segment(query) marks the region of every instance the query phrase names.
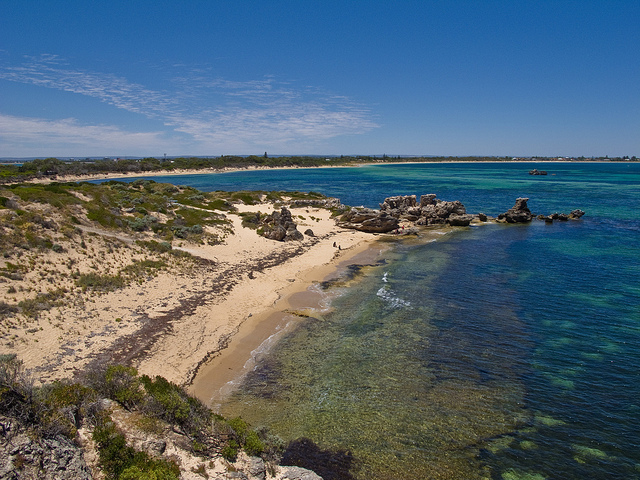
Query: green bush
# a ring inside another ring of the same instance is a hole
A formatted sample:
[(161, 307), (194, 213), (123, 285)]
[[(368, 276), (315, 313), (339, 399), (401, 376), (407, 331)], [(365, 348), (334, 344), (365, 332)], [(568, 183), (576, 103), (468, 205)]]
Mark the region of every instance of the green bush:
[(99, 463), (107, 479), (122, 480), (179, 480), (181, 471), (175, 462), (162, 459), (152, 459), (144, 452), (137, 451), (132, 447), (127, 445), (125, 436), (114, 424), (106, 414), (96, 426), (93, 433), (93, 438), (98, 447)]
[(140, 379), (148, 395), (143, 408), (144, 412), (172, 424), (178, 425), (191, 436), (197, 438), (207, 428), (212, 417), (212, 411), (198, 399), (190, 395), (181, 387), (167, 380), (163, 377), (157, 375), (154, 380), (144, 374)]
[(135, 278), (156, 274), (160, 270), (167, 267), (167, 262), (160, 260), (140, 260), (138, 261), (134, 261), (132, 264), (128, 265), (121, 270), (121, 274), (126, 277)]
[(240, 448), (238, 444), (235, 440), (229, 440), (225, 446), (221, 449), (221, 455), (228, 461), (234, 462), (237, 460), (237, 456)]
[(169, 252), (173, 248), (169, 242), (158, 242), (154, 240), (146, 241), (142, 241), (138, 240), (136, 244), (145, 248), (152, 252), (163, 253)]
[(265, 449), (265, 445), (259, 437), (258, 433), (250, 428), (246, 421), (240, 417), (236, 417), (227, 421), (228, 426), (233, 430), (236, 442), (240, 446), (246, 451), (248, 455), (254, 456), (258, 456), (263, 453)]
[(88, 372), (86, 380), (89, 386), (108, 398), (116, 401), (126, 408), (130, 410), (142, 404), (145, 397), (144, 389), (140, 380), (134, 367), (127, 367), (123, 365), (105, 365), (101, 364), (94, 367)]
[(243, 212), (238, 214), (242, 220), (242, 225), (244, 228), (257, 229), (259, 226), (264, 215), (259, 212)]
[[(3, 301), (0, 301), (0, 317), (11, 315), (18, 312), (19, 311), (18, 307), (8, 304)], [(15, 292), (9, 292), (7, 293), (12, 293), (16, 292), (14, 287), (10, 287), (10, 289), (13, 288)]]
[(140, 380), (153, 401), (152, 404), (147, 407), (158, 412), (160, 417), (171, 423), (180, 425), (186, 423), (189, 417), (191, 410), (188, 396), (183, 389), (161, 377), (157, 375), (154, 381), (149, 376), (143, 375)]
[(39, 414), (41, 427), (45, 434), (52, 435), (60, 433), (70, 438), (74, 438), (81, 423), (86, 414), (88, 404), (97, 400), (96, 391), (78, 383), (71, 383), (67, 381), (57, 381), (52, 384), (46, 385), (38, 390), (36, 396), (39, 406)]
[(89, 289), (106, 292), (115, 290), (124, 287), (126, 284), (125, 279), (120, 275), (102, 275), (95, 273), (90, 273), (86, 274), (81, 274), (79, 278), (75, 282), (77, 286), (82, 288), (84, 292)]
[(230, 197), (232, 201), (239, 201), (247, 205), (253, 205), (259, 202), (259, 199), (261, 195), (261, 192), (236, 191), (231, 193)]
[(247, 433), (243, 447), (246, 452), (249, 456), (259, 456), (263, 453), (265, 449), (265, 445), (260, 439), (256, 431), (251, 430)]
[(65, 288), (61, 288), (47, 293), (39, 293), (35, 298), (25, 299), (19, 302), (18, 305), (20, 311), (23, 315), (34, 318), (38, 316), (39, 311), (49, 310), (54, 307), (63, 304), (64, 298), (67, 292)]
[(15, 354), (9, 354), (5, 355), (0, 355), (0, 414), (5, 415), (19, 419), (28, 425), (32, 425), (37, 424), (38, 414), (38, 408), (35, 400), (33, 384), (30, 378), (24, 370), (23, 363)]

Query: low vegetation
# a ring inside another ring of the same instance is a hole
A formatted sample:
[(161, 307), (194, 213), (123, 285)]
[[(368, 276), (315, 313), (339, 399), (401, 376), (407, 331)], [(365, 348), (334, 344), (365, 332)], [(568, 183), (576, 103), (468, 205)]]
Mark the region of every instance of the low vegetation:
[(277, 463), (284, 450), (283, 443), (263, 430), (255, 431), (241, 418), (226, 420), (213, 412), (197, 399), (187, 394), (184, 389), (159, 376), (152, 378), (138, 374), (135, 368), (121, 365), (99, 364), (88, 370), (81, 380), (58, 382), (37, 387), (22, 367), (22, 362), (13, 355), (0, 355), (0, 422), (4, 428), (7, 422), (18, 422), (28, 430), (33, 438), (51, 438), (61, 435), (73, 440), (81, 427), (89, 427), (98, 450), (100, 466), (107, 479), (129, 480), (134, 479), (178, 479), (180, 475), (178, 465), (170, 459), (152, 456), (129, 445), (126, 432), (114, 421), (111, 407), (102, 399), (109, 399), (124, 409), (141, 415), (140, 424), (155, 424), (154, 430), (169, 429), (183, 436), (191, 453), (206, 459), (218, 456), (234, 461), (241, 449), (253, 456), (261, 456), (268, 462)]

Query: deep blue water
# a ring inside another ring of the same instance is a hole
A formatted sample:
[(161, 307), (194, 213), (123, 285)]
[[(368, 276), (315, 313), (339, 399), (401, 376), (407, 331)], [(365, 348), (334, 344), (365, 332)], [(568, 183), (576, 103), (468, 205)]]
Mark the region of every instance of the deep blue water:
[[(376, 207), (387, 195), (435, 193), (443, 200), (459, 200), (471, 211), (495, 215), (510, 208), (518, 196), (530, 197), (529, 206), (537, 214), (581, 208), (587, 215), (578, 221), (517, 225), (488, 225), (458, 230), (434, 242), (395, 242), (384, 254), (384, 263), (364, 269), (357, 282), (338, 289), (334, 312), (309, 319), (276, 347), (223, 409), (223, 414), (240, 414), (256, 425), (265, 425), (287, 440), (309, 436), (321, 449), (351, 451), (346, 461), (354, 478), (404, 479), (433, 478), (470, 479), (640, 479), (640, 164), (464, 164), (383, 165), (351, 168), (265, 171), (153, 178), (208, 190), (311, 190), (338, 197), (346, 204)], [(531, 167), (549, 171), (548, 176), (528, 176)]]

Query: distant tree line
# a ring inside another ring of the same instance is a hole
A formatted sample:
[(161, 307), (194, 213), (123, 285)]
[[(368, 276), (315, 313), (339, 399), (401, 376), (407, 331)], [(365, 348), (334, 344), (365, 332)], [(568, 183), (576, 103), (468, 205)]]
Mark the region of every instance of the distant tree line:
[[(26, 162), (21, 165), (0, 165), (0, 179), (5, 181), (24, 180), (46, 176), (50, 177), (72, 175), (95, 175), (117, 173), (143, 174), (149, 172), (171, 172), (177, 170), (197, 170), (201, 169), (220, 170), (227, 168), (248, 168), (263, 167), (267, 168), (286, 167), (315, 167), (331, 165), (345, 165), (369, 163), (414, 162), (420, 163), (429, 162), (450, 162), (513, 161), (542, 161), (554, 159), (557, 157), (527, 157), (523, 158), (487, 156), (437, 156), (431, 157), (417, 156), (413, 157), (403, 156), (372, 156), (368, 155), (327, 157), (321, 156), (286, 156), (270, 157), (266, 151), (264, 155), (236, 156), (160, 158), (150, 157), (138, 159), (111, 159), (75, 161), (53, 158), (38, 159)], [(621, 157), (585, 158), (587, 157), (566, 158), (567, 161), (575, 160), (582, 161), (594, 160), (621, 161), (637, 161), (636, 157)]]

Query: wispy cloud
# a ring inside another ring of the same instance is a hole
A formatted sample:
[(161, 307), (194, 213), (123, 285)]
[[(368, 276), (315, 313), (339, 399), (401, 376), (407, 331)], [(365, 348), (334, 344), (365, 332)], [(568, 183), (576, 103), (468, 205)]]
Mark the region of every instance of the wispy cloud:
[(71, 92), (95, 98), (121, 109), (163, 121), (166, 126), (191, 138), (199, 150), (216, 151), (220, 148), (246, 150), (265, 147), (287, 150), (294, 148), (309, 148), (315, 143), (337, 136), (364, 133), (377, 127), (369, 110), (345, 97), (330, 94), (313, 87), (303, 87), (268, 76), (248, 81), (232, 81), (216, 77), (209, 69), (203, 68), (187, 70), (183, 65), (180, 69), (181, 75), (175, 75), (164, 90), (154, 90), (115, 75), (80, 70), (71, 67), (62, 59), (53, 54), (27, 58), (20, 65), (0, 66), (0, 79)]
[(140, 155), (146, 152), (152, 152), (160, 154), (160, 150), (165, 149), (172, 144), (161, 132), (127, 132), (114, 126), (104, 125), (85, 126), (78, 124), (74, 119), (62, 119), (53, 121), (33, 118), (18, 117), (0, 114), (0, 157), (19, 156), (24, 156), (26, 151), (30, 152), (29, 156), (50, 155), (72, 156), (99, 155)]

